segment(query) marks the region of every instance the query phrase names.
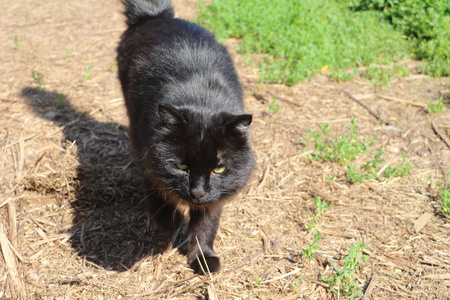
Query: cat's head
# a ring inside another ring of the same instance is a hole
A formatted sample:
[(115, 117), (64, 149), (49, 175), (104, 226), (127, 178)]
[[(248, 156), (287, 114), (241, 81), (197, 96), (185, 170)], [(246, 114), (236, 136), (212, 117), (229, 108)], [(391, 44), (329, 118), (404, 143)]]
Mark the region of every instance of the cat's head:
[(227, 198), (235, 194), (248, 180), (255, 165), (253, 155), (249, 142), (249, 126), (252, 120), (252, 116), (247, 114), (233, 115), (228, 113), (210, 114), (186, 108), (180, 109), (160, 104), (158, 112), (160, 122), (153, 145), (144, 157), (144, 170), (165, 189), (165, 193), (175, 195), (180, 199), (195, 205), (204, 205)]

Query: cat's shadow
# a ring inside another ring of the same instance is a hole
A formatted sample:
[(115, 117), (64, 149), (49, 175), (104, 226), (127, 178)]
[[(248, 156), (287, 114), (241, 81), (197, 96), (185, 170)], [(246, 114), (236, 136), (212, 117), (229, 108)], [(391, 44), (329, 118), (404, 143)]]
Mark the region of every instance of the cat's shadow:
[(93, 263), (108, 270), (125, 271), (133, 267), (136, 262), (149, 255), (154, 255), (160, 253), (166, 249), (170, 243), (170, 236), (156, 228), (151, 224), (146, 211), (146, 205), (142, 195), (140, 171), (136, 163), (131, 160), (127, 130), (124, 126), (113, 122), (105, 123), (97, 121), (85, 113), (78, 111), (71, 106), (70, 100), (66, 99), (62, 105), (56, 107), (59, 92), (53, 91), (44, 91), (38, 94), (34, 88), (23, 88), (22, 96), (37, 116), (46, 119), (63, 128), (65, 140), (76, 144), (78, 161), (77, 174), (73, 181), (77, 183), (71, 188), (75, 189), (75, 201), (71, 201), (74, 216), (69, 234), (71, 246), (80, 256)]

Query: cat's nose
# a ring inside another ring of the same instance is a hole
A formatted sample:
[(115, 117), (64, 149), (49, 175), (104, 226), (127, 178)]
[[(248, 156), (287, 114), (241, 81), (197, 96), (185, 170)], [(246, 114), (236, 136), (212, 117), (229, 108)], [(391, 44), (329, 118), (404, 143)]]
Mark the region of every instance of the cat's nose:
[(200, 200), (206, 193), (205, 189), (201, 186), (197, 186), (197, 187), (191, 189), (190, 194), (191, 192), (191, 197), (197, 200)]

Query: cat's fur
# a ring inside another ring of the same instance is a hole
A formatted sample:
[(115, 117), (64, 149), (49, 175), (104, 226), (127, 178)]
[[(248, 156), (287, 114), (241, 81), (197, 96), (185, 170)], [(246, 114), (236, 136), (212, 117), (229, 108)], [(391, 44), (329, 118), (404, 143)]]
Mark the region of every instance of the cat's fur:
[(220, 262), (212, 248), (224, 202), (232, 196), (246, 184), (254, 167), (254, 160), (249, 141), (249, 127), (253, 116), (244, 113), (241, 86), (230, 56), (225, 47), (217, 42), (212, 34), (196, 24), (175, 18), (170, 0), (123, 0), (128, 28), (122, 36), (117, 57), (120, 79), (130, 122), (130, 135), (132, 146), (142, 165), (149, 211), (151, 216), (161, 228), (172, 231), (178, 228), (185, 219), (179, 209), (180, 204), (187, 205), (189, 212), (187, 256), (190, 267), (197, 273), (203, 273), (202, 268), (207, 271), (198, 243), (202, 249), (210, 272), (220, 270)]

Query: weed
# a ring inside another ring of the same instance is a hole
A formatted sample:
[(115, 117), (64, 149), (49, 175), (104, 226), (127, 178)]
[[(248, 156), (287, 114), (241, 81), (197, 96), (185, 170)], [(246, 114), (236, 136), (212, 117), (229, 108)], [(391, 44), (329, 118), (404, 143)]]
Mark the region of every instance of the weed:
[[(373, 153), (374, 159), (368, 162), (363, 166), (361, 167), (362, 173), (358, 172), (356, 165), (347, 165), (347, 176), (352, 183), (359, 184), (364, 180), (371, 179), (380, 179), (380, 163), (385, 162), (380, 158), (384, 153), (383, 149)], [(413, 167), (411, 163), (407, 164), (406, 165), (405, 160), (409, 155), (409, 153), (402, 154), (403, 159), (401, 163), (396, 166), (387, 166), (384, 170), (382, 177), (389, 180), (395, 177), (401, 177), (408, 176), (410, 172)]]
[(326, 202), (321, 200), (320, 197), (318, 197), (313, 199), (314, 204), (316, 208), (314, 215), (311, 219), (305, 226), (309, 231), (313, 229), (316, 226), (319, 219), (319, 216), (323, 214), (331, 208), (332, 204), (331, 202), (328, 206)]
[(358, 72), (357, 69), (352, 69), (351, 71), (339, 70), (334, 71), (330, 73), (330, 78), (335, 81), (338, 82), (343, 82), (348, 81), (352, 78), (357, 75)]
[(54, 104), (58, 107), (62, 106), (67, 97), (65, 96), (67, 95), (62, 94), (58, 94), (56, 103)]
[(276, 99), (273, 95), (272, 97), (272, 101), (268, 108), (268, 109), (271, 114), (275, 114), (276, 113), (283, 108), (276, 102)]
[(346, 173), (348, 178), (349, 178), (352, 183), (359, 184), (363, 181), (369, 179), (374, 179), (376, 178), (376, 174), (372, 174), (362, 173), (358, 172), (356, 165), (352, 164), (351, 165), (347, 165), (347, 169)]
[(315, 214), (318, 215), (323, 214), (331, 208), (332, 204), (333, 203), (328, 204), (324, 201), (322, 201), (320, 197), (316, 197), (318, 198), (314, 198), (313, 201), (316, 207), (316, 209)]
[(426, 108), (426, 111), (430, 114), (436, 114), (441, 113), (445, 111), (445, 106), (443, 102), (444, 100), (442, 96), (434, 101), (432, 100), (430, 100)]
[(257, 274), (255, 274), (254, 281), (255, 281), (255, 285), (257, 286), (261, 283), (261, 279), (259, 279)]
[(117, 67), (117, 64), (115, 60), (113, 60), (115, 59), (111, 60), (110, 64), (110, 68), (113, 72)]
[(403, 156), (402, 161), (399, 165), (395, 166), (387, 166), (385, 170), (384, 171), (384, 177), (388, 179), (390, 179), (394, 177), (401, 177), (408, 176), (410, 172), (413, 167), (412, 164), (405, 164), (405, 160), (409, 155), (409, 153), (405, 153), (401, 155)]
[(356, 270), (360, 267), (362, 263), (366, 263), (369, 257), (365, 255), (363, 259), (362, 251), (368, 247), (368, 245), (364, 244), (358, 239), (356, 243), (352, 245), (347, 256), (345, 257), (344, 261), (344, 265), (341, 270), (337, 265), (333, 265), (334, 270), (335, 274), (330, 277), (326, 278), (322, 278), (324, 282), (329, 283), (331, 291), (337, 291), (338, 295), (341, 294), (348, 295), (351, 297), (348, 299), (353, 299), (359, 296), (362, 296), (362, 293), (359, 287), (359, 282), (355, 275)]
[(91, 76), (92, 66), (89, 62), (88, 67), (84, 74), (84, 81), (87, 81), (91, 79)]
[[(440, 184), (438, 184), (439, 190), (439, 197), (441, 201), (440, 202), (442, 212), (447, 215), (450, 215), (450, 188), (449, 186), (445, 187), (440, 187)], [(449, 167), (447, 174), (448, 181), (448, 185), (450, 185), (450, 169)]]
[(16, 49), (16, 50), (22, 46), (22, 39), (17, 35), (15, 35), (14, 40), (14, 49)]
[(328, 185), (331, 185), (331, 183), (335, 177), (336, 176), (334, 176), (330, 174), (326, 174), (325, 176), (326, 182), (327, 180)]
[(294, 293), (299, 293), (300, 291), (299, 289), (301, 285), (303, 282), (303, 277), (301, 276), (299, 276), (296, 281), (292, 284), (292, 286)]
[(39, 94), (40, 94), (44, 91), (45, 87), (44, 83), (43, 82), (44, 75), (41, 73), (35, 70), (33, 70), (32, 73), (32, 77), (35, 84), (35, 91)]
[(390, 82), (394, 76), (398, 75), (402, 76), (406, 76), (410, 74), (410, 70), (403, 66), (399, 65), (394, 65), (392, 68), (384, 66), (380, 66), (370, 65), (366, 70), (363, 76), (370, 80), (374, 85), (375, 89), (379, 89), (381, 86), (385, 86), (390, 83)]
[(350, 131), (349, 135), (344, 134), (339, 138), (335, 140), (331, 139), (327, 139), (331, 132), (328, 124), (323, 124), (321, 127), (321, 133), (316, 131), (308, 135), (308, 139), (313, 140), (314, 142), (314, 149), (313, 154), (309, 157), (313, 160), (324, 161), (347, 162), (355, 160), (358, 154), (367, 152), (367, 148), (371, 146), (377, 138), (370, 136), (368, 142), (366, 138), (364, 138), (360, 141), (357, 135), (358, 129), (356, 125), (356, 120), (352, 119), (349, 127)]
[(320, 232), (315, 229), (313, 229), (314, 241), (311, 245), (307, 245), (305, 249), (302, 249), (302, 254), (303, 252), (304, 257), (310, 260), (314, 259), (317, 251), (320, 245), (320, 241), (322, 238)]
[(64, 54), (61, 56), (65, 59), (69, 58), (70, 54), (71, 56), (70, 49), (68, 48), (66, 48)]
[(368, 79), (374, 84), (375, 88), (375, 89), (379, 89), (382, 86), (384, 86), (388, 84), (391, 80), (393, 76), (393, 72), (389, 69), (387, 68), (374, 66), (370, 66), (370, 67), (366, 69), (364, 76)]

